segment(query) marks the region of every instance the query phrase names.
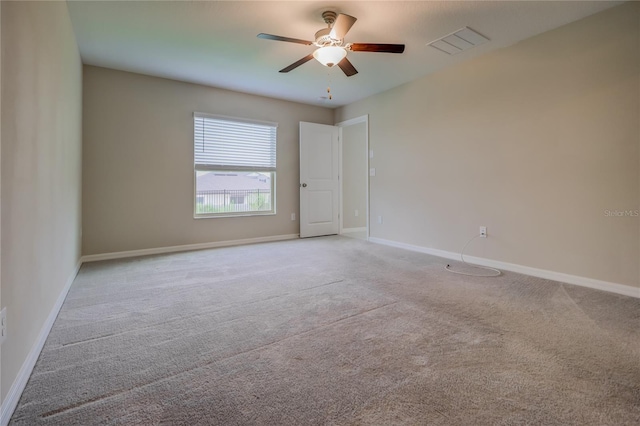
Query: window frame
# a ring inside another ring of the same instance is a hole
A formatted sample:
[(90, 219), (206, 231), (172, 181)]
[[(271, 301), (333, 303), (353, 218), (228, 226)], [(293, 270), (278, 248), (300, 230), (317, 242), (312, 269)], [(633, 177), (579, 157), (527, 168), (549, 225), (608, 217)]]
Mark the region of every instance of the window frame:
[[(194, 112), (192, 123), (192, 147), (194, 151), (192, 152), (193, 166), (193, 215), (194, 219), (202, 219), (228, 217), (236, 217), (265, 216), (276, 215), (276, 186), (277, 164), (277, 133), (278, 123), (223, 115)], [(275, 167), (271, 168), (248, 166), (235, 166), (207, 164), (196, 164), (196, 118), (210, 118), (218, 120), (239, 123), (253, 124), (272, 127), (275, 127), (274, 149), (276, 157), (275, 163)], [(197, 213), (198, 199), (197, 176), (198, 172), (238, 173), (239, 172), (250, 172), (270, 174), (271, 200), (271, 209), (262, 211), (249, 211), (206, 213)]]

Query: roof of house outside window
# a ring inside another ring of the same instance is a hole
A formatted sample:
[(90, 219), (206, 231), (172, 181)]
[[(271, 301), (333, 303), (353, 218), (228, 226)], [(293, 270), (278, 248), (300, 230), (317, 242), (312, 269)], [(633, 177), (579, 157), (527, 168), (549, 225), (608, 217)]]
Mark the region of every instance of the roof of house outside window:
[(252, 172), (208, 172), (201, 174), (197, 172), (197, 191), (232, 190), (261, 190), (269, 191), (271, 188), (270, 176), (264, 174)]

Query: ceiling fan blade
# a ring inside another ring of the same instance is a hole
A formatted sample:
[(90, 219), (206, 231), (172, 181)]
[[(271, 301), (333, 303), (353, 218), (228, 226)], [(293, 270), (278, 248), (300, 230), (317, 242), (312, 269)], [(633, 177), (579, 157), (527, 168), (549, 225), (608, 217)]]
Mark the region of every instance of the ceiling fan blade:
[(293, 38), (285, 37), (274, 35), (262, 33), (261, 33), (257, 35), (258, 38), (272, 40), (277, 41), (281, 41), (295, 43), (307, 45), (311, 45), (313, 43), (310, 41)]
[(345, 57), (337, 64), (342, 70), (345, 74), (348, 77), (352, 76), (358, 73), (358, 72), (349, 60)]
[(330, 33), (330, 37), (335, 40), (343, 40), (345, 36), (356, 21), (358, 19), (349, 15), (343, 14), (339, 14), (336, 19), (333, 25)]
[(309, 61), (314, 58), (312, 53), (303, 58), (288, 66), (279, 71), (281, 73), (287, 73)]
[(363, 43), (350, 43), (347, 48), (352, 51), (374, 52), (391, 53), (403, 53), (405, 48), (405, 44), (385, 44)]

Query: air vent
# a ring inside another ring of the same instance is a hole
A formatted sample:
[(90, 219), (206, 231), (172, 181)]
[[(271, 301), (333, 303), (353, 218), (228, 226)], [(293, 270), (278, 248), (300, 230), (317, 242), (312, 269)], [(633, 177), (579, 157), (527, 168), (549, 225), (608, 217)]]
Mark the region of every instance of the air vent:
[(457, 31), (434, 41), (428, 43), (428, 45), (448, 54), (453, 55), (472, 48), (489, 41), (489, 39), (467, 27), (465, 27)]

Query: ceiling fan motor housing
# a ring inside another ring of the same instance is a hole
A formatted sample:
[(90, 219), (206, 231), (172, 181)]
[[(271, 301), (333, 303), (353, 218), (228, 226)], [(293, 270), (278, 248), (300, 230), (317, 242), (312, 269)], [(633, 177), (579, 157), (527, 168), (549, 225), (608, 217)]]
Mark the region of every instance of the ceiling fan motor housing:
[(322, 17), (326, 24), (327, 24), (327, 28), (323, 28), (315, 33), (315, 40), (314, 44), (319, 47), (332, 46), (339, 46), (342, 44), (342, 40), (338, 40), (331, 37), (330, 34), (333, 26), (338, 16), (336, 12), (328, 10), (322, 13)]
[(335, 40), (330, 37), (331, 28), (323, 28), (315, 33), (315, 40), (314, 44), (319, 47), (337, 45), (341, 44), (341, 40)]

